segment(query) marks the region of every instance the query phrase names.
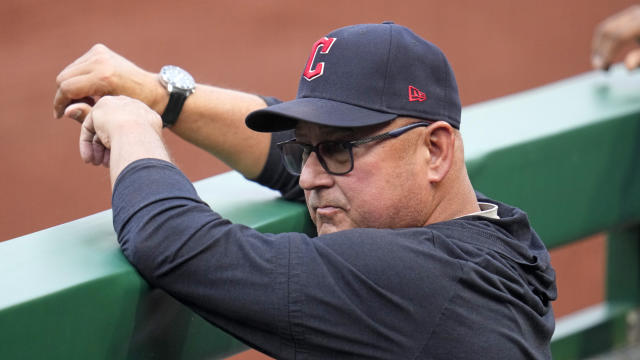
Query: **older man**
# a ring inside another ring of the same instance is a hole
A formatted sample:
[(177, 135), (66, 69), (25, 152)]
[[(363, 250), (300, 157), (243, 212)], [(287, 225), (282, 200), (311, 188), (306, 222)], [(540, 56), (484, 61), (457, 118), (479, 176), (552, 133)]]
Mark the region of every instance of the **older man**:
[[(455, 77), (442, 51), (404, 27), (385, 23), (343, 27), (316, 41), (302, 74), (297, 99), (287, 102), (198, 85), (194, 94), (190, 77), (182, 69), (164, 68), (160, 80), (99, 45), (59, 74), (55, 106), (56, 115), (84, 119), (79, 143), (82, 157), (88, 162), (109, 164), (113, 188), (114, 226), (125, 255), (150, 283), (163, 289), (210, 321), (254, 347), (276, 358), (459, 359), (550, 359), (549, 342), (555, 325), (550, 302), (556, 298), (555, 277), (547, 251), (521, 210), (476, 194), (467, 176), (460, 133), (460, 104)], [(315, 238), (301, 233), (264, 234), (225, 220), (200, 200), (189, 182), (170, 161), (161, 137), (163, 123), (186, 139), (214, 153), (249, 178), (281, 191), (288, 199), (304, 197), (318, 234)], [(72, 101), (89, 96), (103, 96), (93, 107)]]

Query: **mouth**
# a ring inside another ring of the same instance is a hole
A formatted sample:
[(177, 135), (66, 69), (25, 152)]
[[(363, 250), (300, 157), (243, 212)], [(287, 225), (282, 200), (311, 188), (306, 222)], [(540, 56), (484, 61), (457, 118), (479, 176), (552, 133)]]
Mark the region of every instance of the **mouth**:
[(321, 207), (316, 207), (315, 210), (317, 216), (328, 217), (332, 216), (336, 214), (341, 210), (339, 207), (329, 206), (319, 206)]

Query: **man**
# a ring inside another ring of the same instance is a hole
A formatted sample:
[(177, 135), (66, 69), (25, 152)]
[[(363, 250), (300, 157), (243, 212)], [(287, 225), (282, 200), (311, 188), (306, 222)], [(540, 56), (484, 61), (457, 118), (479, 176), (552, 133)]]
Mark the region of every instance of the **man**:
[[(109, 163), (113, 189), (114, 226), (125, 255), (151, 284), (165, 290), (210, 321), (258, 349), (276, 358), (445, 359), (550, 359), (549, 342), (555, 325), (550, 302), (556, 298), (555, 277), (547, 252), (522, 211), (474, 193), (465, 168), (460, 133), (460, 103), (454, 75), (442, 51), (404, 27), (387, 23), (339, 28), (316, 42), (302, 74), (297, 98), (289, 103), (200, 85), (192, 95), (187, 80), (177, 112), (175, 94), (168, 95), (155, 77), (99, 45), (60, 73), (54, 107), (57, 115), (84, 119), (80, 139), (81, 155), (86, 162)], [(161, 138), (162, 122), (184, 138), (216, 154), (247, 177), (281, 191), (288, 198), (299, 198), (301, 189), (319, 236), (294, 233), (264, 234), (224, 220), (200, 200), (188, 180), (171, 163)], [(104, 96), (91, 108), (75, 99), (119, 93), (140, 99)]]

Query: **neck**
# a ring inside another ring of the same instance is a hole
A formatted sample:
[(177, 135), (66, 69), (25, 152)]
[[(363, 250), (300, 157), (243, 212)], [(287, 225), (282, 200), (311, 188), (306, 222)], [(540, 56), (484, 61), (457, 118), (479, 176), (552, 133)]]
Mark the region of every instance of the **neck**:
[(441, 183), (434, 185), (434, 207), (425, 225), (449, 220), (470, 214), (480, 210), (474, 190), (468, 177), (465, 169), (457, 181)]

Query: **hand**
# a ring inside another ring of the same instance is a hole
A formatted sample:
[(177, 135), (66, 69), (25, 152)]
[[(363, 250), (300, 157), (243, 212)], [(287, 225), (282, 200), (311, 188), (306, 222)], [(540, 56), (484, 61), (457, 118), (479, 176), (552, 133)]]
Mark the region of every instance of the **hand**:
[[(607, 69), (611, 64), (613, 58), (624, 46), (640, 38), (640, 5), (635, 5), (606, 19), (597, 26), (594, 35), (592, 42), (592, 64), (595, 69)], [(636, 49), (627, 54), (624, 61), (626, 67), (630, 70), (640, 66), (640, 49)]]
[(157, 75), (146, 71), (104, 46), (99, 44), (94, 46), (86, 53), (65, 68), (56, 78), (57, 90), (54, 99), (54, 117), (59, 118), (63, 116), (69, 116), (80, 122), (88, 112), (86, 107), (73, 106), (74, 112), (64, 110), (75, 102), (84, 102), (90, 105), (102, 96), (109, 95), (124, 95), (138, 99), (150, 107), (159, 108), (164, 106), (160, 103), (168, 101), (166, 92), (159, 83)]
[[(67, 112), (80, 111), (86, 115), (81, 127), (79, 147), (81, 157), (84, 162), (109, 167), (112, 146), (117, 137), (125, 137), (134, 141), (120, 141), (121, 145), (126, 143), (127, 149), (121, 149), (120, 153), (126, 154), (125, 159), (129, 156), (147, 151), (149, 146), (153, 146), (158, 142), (149, 141), (150, 137), (161, 137), (162, 123), (160, 116), (140, 101), (123, 96), (105, 96), (98, 101), (92, 109), (88, 104), (80, 103), (70, 105)], [(156, 150), (152, 148), (150, 154), (155, 154)]]

